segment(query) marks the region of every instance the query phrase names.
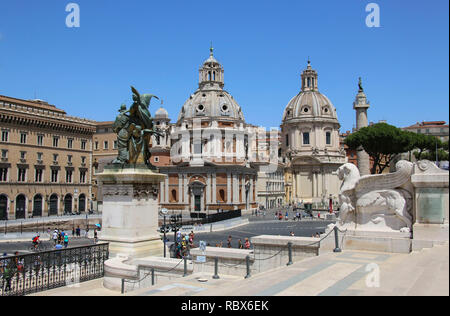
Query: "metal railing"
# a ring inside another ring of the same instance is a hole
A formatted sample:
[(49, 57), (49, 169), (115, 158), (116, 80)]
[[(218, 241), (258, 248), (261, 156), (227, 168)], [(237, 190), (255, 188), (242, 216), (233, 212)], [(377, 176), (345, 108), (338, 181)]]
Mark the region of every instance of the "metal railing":
[[(245, 262), (245, 279), (251, 278), (251, 262), (262, 261), (273, 259), (287, 250), (288, 254), (288, 261), (285, 266), (290, 266), (294, 264), (293, 249), (294, 246), (292, 242), (289, 242), (278, 251), (276, 253), (265, 258), (256, 258), (255, 252), (253, 254), (253, 258), (249, 255), (234, 264), (228, 264), (220, 261), (218, 257), (214, 257), (214, 272), (213, 279), (220, 279), (219, 272), (219, 266), (230, 268), (235, 268), (241, 265)], [(149, 267), (150, 272), (146, 274), (140, 279), (122, 279), (121, 293), (123, 294), (126, 292), (126, 288), (125, 284), (138, 284), (142, 282), (146, 279), (151, 276), (151, 284), (153, 287), (156, 283), (157, 272), (162, 273), (169, 273), (176, 269), (183, 261), (184, 263), (183, 277), (188, 276), (187, 265), (188, 256), (184, 256), (174, 267), (168, 270), (153, 267)], [(298, 247), (309, 247), (320, 244), (323, 240), (327, 238), (334, 232), (335, 236), (335, 248), (333, 251), (337, 253), (342, 251), (339, 242), (339, 232), (343, 233), (341, 244), (342, 246), (347, 230), (341, 230), (336, 226), (327, 233), (327, 234), (316, 241), (308, 244), (301, 245)], [(138, 267), (138, 278), (140, 275), (141, 267)], [(200, 263), (193, 261), (197, 264), (203, 265), (205, 262)]]
[(0, 258), (0, 296), (21, 296), (66, 286), (76, 286), (80, 283), (99, 278), (104, 277), (104, 263), (109, 257), (109, 244), (106, 243), (89, 246), (79, 247), (15, 256)]

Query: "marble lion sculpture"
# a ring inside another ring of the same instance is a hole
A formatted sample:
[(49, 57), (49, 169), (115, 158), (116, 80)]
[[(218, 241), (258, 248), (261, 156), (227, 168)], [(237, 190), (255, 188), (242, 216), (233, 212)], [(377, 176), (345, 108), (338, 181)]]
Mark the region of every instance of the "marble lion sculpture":
[(340, 225), (360, 229), (368, 228), (369, 230), (410, 232), (412, 227), (412, 193), (411, 177), (413, 170), (413, 164), (407, 161), (399, 161), (396, 165), (396, 172), (388, 174), (376, 175), (372, 175), (361, 177), (358, 168), (354, 165), (349, 163), (345, 164), (338, 169), (338, 173), (339, 179), (343, 181), (339, 196), (341, 205), (340, 220)]

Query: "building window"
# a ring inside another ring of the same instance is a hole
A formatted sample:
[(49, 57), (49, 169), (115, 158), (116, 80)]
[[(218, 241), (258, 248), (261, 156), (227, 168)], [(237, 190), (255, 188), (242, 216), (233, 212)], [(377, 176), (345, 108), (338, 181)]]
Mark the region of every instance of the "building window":
[(37, 138), (37, 145), (39, 146), (43, 146), (43, 142), (44, 136), (42, 135), (38, 135)]
[(20, 142), (22, 144), (26, 144), (27, 140), (27, 134), (25, 133), (21, 133)]
[(72, 162), (73, 155), (72, 157), (72, 155), (68, 155), (68, 163), (71, 164)]
[(68, 139), (68, 141), (67, 145), (68, 149), (72, 149), (73, 147), (73, 139)]
[(1, 158), (5, 160), (8, 158), (8, 150), (2, 150), (1, 153), (2, 151), (1, 156)]
[(109, 145), (108, 141), (104, 141), (104, 149), (107, 150), (108, 150)]
[(0, 182), (4, 182), (8, 181), (8, 168), (0, 168)]
[(99, 148), (99, 142), (97, 141), (95, 141), (95, 147), (94, 145), (95, 150), (98, 150)]
[(115, 150), (118, 149), (118, 142), (116, 139), (113, 144), (113, 147)]
[(328, 132), (326, 134), (326, 143), (327, 145), (331, 145), (331, 134), (332, 133)]
[(289, 143), (289, 136), (290, 135), (286, 134), (286, 146), (289, 147), (290, 146)]
[(53, 137), (53, 147), (58, 147), (59, 142), (59, 138), (57, 137)]
[(66, 183), (72, 183), (72, 178), (73, 172), (69, 170), (66, 170)]
[(154, 162), (157, 163), (159, 162), (159, 157), (154, 157)]
[(222, 189), (220, 189), (219, 192), (219, 196), (220, 202), (225, 202), (225, 191)]
[(55, 169), (52, 169), (51, 174), (51, 182), (53, 183), (57, 183), (58, 181), (58, 175), (59, 171)]
[(303, 145), (310, 145), (310, 134), (309, 132), (305, 132), (304, 134), (303, 132)]
[(37, 153), (37, 159), (38, 161), (42, 161), (43, 159), (43, 153)]
[(6, 130), (2, 130), (2, 136), (1, 141), (4, 142), (8, 142), (9, 136), (9, 132)]
[(43, 182), (42, 181), (43, 170), (41, 169), (35, 169), (35, 182), (39, 183)]
[(81, 163), (84, 164), (86, 163), (86, 158), (87, 157), (83, 156), (81, 158)]
[(81, 142), (81, 148), (82, 150), (86, 150), (86, 142), (87, 141), (83, 140)]
[(56, 154), (53, 154), (53, 162), (57, 163), (58, 161), (58, 156), (60, 155)]
[(172, 190), (171, 193), (171, 202), (177, 202), (177, 192), (176, 190)]
[(19, 168), (18, 171), (18, 182), (25, 182), (26, 180), (26, 169), (24, 168)]
[(86, 182), (86, 171), (80, 171), (80, 182), (81, 184), (85, 184)]

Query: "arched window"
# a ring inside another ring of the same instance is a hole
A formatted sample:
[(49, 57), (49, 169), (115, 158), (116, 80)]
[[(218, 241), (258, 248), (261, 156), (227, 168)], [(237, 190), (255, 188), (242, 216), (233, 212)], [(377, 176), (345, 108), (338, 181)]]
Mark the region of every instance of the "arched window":
[(216, 78), (216, 73), (214, 70), (213, 75), (213, 79), (215, 82)]
[(67, 214), (71, 214), (72, 212), (72, 195), (68, 194), (67, 194), (64, 199), (64, 213)]
[(52, 194), (49, 200), (49, 215), (52, 216), (56, 216), (58, 213), (58, 197), (56, 194)]
[(78, 210), (81, 214), (82, 213), (86, 211), (86, 196), (83, 194), (82, 193), (79, 197), (78, 206)]
[(42, 215), (42, 204), (43, 200), (42, 195), (39, 194), (35, 196), (33, 200), (33, 217), (41, 217)]
[(22, 194), (16, 198), (16, 219), (25, 219), (26, 198), (23, 194)]
[(0, 220), (7, 220), (8, 218), (7, 210), (8, 204), (8, 197), (4, 195), (0, 195)]
[(208, 74), (208, 81), (211, 81), (211, 71), (209, 71)]

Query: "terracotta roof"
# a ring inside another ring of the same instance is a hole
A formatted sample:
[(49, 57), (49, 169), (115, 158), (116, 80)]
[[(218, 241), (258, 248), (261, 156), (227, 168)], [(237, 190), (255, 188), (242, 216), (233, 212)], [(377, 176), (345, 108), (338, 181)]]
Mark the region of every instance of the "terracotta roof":
[(425, 122), (425, 121), (421, 123), (417, 122), (416, 124), (403, 128), (405, 129), (409, 129), (424, 128), (443, 127), (448, 127), (450, 126), (445, 124), (447, 123), (444, 121), (431, 121)]

